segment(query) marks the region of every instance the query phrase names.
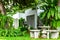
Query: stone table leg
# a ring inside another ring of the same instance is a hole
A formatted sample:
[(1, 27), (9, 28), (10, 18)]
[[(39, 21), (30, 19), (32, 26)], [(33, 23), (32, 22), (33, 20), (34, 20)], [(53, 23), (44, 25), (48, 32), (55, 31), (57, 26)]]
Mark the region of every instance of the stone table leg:
[(40, 30), (30, 30), (30, 37), (38, 38), (39, 36)]
[(39, 36), (39, 32), (34, 32), (34, 38), (38, 38)]
[(33, 38), (34, 36), (34, 32), (30, 32), (30, 37)]
[(47, 32), (47, 37), (49, 40), (49, 32)]

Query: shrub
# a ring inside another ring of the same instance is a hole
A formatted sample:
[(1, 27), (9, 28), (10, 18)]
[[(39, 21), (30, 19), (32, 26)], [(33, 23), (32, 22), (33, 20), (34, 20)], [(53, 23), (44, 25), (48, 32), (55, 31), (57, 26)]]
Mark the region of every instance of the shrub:
[(24, 26), (23, 25), (23, 21), (25, 20), (21, 19), (20, 22), (21, 24), (18, 29), (14, 29), (14, 27), (12, 27), (13, 22), (13, 18), (12, 18), (9, 16), (1, 15), (0, 13), (0, 36), (7, 37), (11, 37), (24, 36), (26, 34), (27, 30), (28, 29)]
[(0, 36), (7, 37), (16, 37), (21, 36), (25, 36), (25, 35), (27, 31), (26, 29), (22, 30), (23, 28), (14, 29), (12, 26), (10, 29), (0, 29)]
[(3, 29), (12, 27), (13, 22), (13, 18), (12, 17), (0, 14), (0, 28), (4, 28)]

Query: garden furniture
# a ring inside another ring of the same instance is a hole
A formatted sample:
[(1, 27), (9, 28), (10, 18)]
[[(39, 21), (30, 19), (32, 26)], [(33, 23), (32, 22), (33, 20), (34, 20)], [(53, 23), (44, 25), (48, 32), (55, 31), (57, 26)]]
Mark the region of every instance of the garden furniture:
[(47, 38), (47, 37), (46, 33), (47, 34), (46, 30), (49, 30), (50, 26), (47, 26), (43, 25), (45, 26), (40, 26), (38, 27), (42, 29), (42, 36), (43, 38)]
[[(50, 36), (52, 37), (50, 38), (58, 38), (59, 36), (59, 31), (57, 30), (46, 30), (47, 34), (47, 37), (49, 40)], [(51, 35), (49, 35), (50, 33)]]
[(30, 37), (34, 38), (38, 38), (40, 33), (40, 30), (30, 30)]

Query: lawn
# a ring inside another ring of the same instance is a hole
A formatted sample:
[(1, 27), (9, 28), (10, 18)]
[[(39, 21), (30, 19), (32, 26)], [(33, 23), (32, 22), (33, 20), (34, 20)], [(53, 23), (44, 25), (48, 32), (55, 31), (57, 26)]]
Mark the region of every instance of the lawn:
[(37, 38), (37, 39), (26, 37), (0, 37), (0, 40), (60, 40), (60, 38), (58, 39), (47, 39)]

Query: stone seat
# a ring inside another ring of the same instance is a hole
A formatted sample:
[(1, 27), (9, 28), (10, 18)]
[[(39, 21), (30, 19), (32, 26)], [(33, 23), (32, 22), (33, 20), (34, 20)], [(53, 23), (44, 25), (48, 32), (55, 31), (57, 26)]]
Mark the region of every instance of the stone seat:
[(40, 30), (30, 30), (30, 37), (34, 38), (38, 38), (39, 36)]
[(46, 30), (47, 34), (47, 37), (49, 40), (50, 36), (49, 34), (51, 34), (51, 38), (58, 38), (59, 36), (59, 31), (57, 30)]

